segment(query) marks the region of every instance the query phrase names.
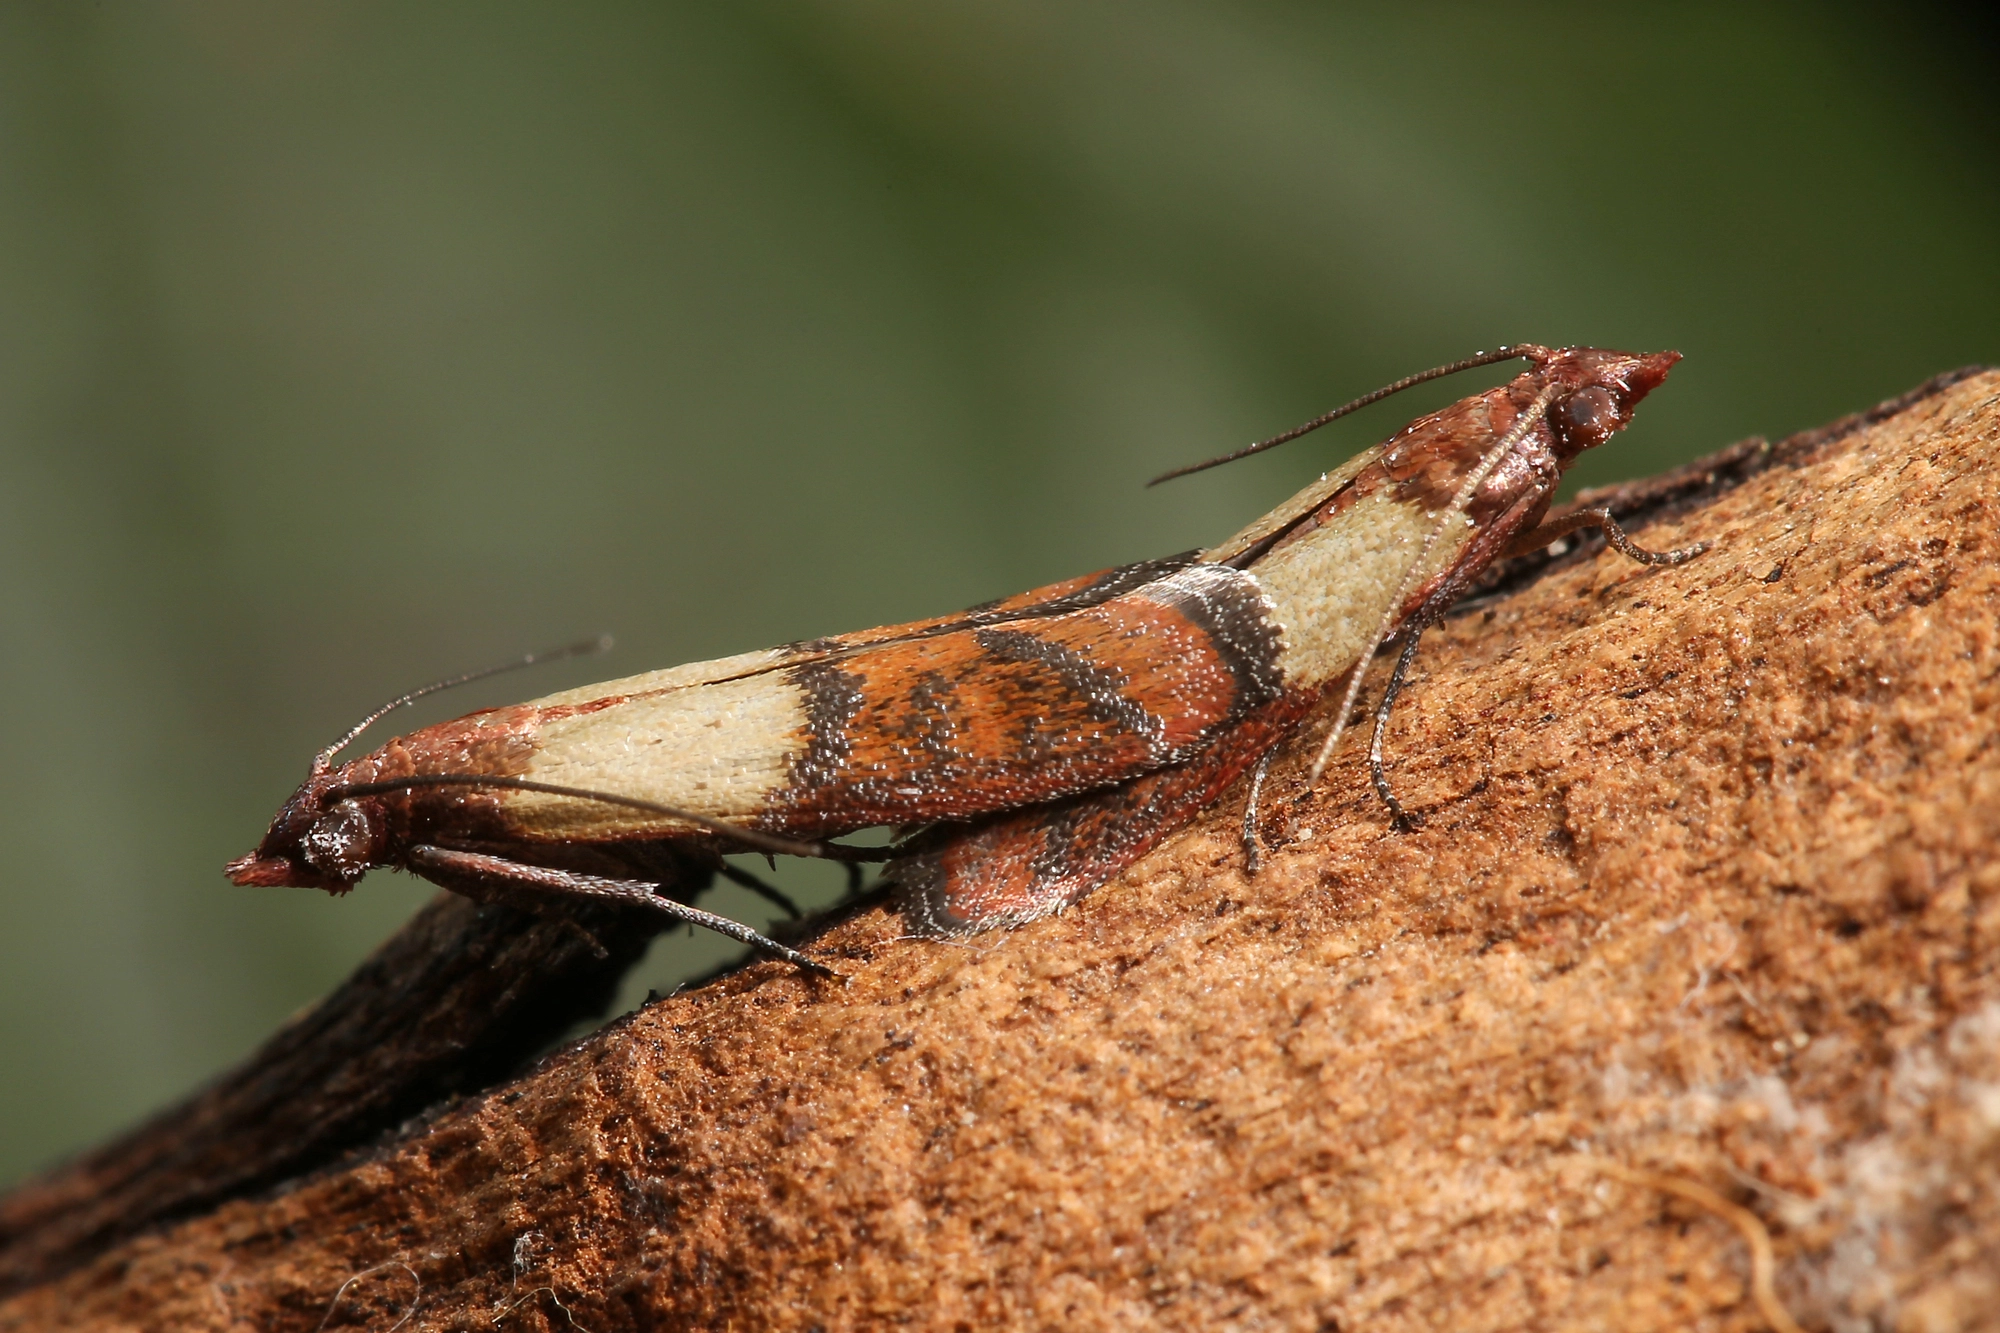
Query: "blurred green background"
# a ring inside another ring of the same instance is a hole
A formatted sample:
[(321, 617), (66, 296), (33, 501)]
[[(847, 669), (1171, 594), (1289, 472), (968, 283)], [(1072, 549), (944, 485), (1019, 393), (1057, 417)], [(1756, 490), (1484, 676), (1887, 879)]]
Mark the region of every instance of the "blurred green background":
[[(351, 898), (227, 886), (220, 863), (250, 846), (316, 749), (374, 703), (428, 679), (606, 628), (616, 653), (431, 700), (410, 724), (618, 674), (942, 611), (1053, 579), (1217, 540), (1329, 464), (1473, 383), (1395, 404), (1275, 455), (1148, 493), (1144, 477), (1274, 431), (1391, 378), (1507, 340), (1679, 348), (1689, 356), (1627, 437), (1588, 461), (1586, 482), (1649, 472), (1745, 436), (1810, 427), (1968, 361), (2000, 361), (2000, 151), (1990, 27), (1942, 8), (1075, 4), (268, 4), (264, 2), (0, 7), (0, 976), (0, 1182), (103, 1137), (223, 1067), (336, 981), (427, 894), (410, 880), (379, 873)], [(655, 947), (633, 997), (723, 956), (721, 942), (675, 935)], [(760, 921), (755, 902), (730, 889), (709, 904)]]

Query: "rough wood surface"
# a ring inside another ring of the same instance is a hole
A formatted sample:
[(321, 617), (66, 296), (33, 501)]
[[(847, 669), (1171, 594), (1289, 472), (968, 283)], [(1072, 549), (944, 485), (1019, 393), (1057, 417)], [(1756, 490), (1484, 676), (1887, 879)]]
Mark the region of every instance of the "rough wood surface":
[(1701, 1184), (1760, 1218), (1775, 1250), (1779, 1299), (1809, 1329), (2000, 1328), (2000, 373), (1931, 385), (1893, 409), (1774, 446), (1750, 445), (1620, 498), (1654, 547), (1707, 538), (1716, 549), (1678, 569), (1645, 570), (1589, 549), (1504, 576), (1484, 602), (1434, 633), (1390, 736), (1395, 781), (1423, 828), (1390, 832), (1348, 743), (1317, 794), (1299, 791), (1302, 739), (1276, 776), (1269, 864), (1253, 883), (1241, 874), (1233, 803), (1061, 918), (963, 945), (908, 940), (879, 908), (837, 923), (820, 942), (853, 980), (819, 985), (767, 964), (663, 1001), (548, 1059), (528, 1076), (321, 1173), (133, 1240), (0, 1306), (0, 1328), (486, 1329), (1047, 1328), (1757, 1328), (1745, 1239), (1725, 1218), (1642, 1180)]
[(651, 915), (597, 905), (561, 921), (441, 894), (373, 954), (349, 980), (281, 1028), (247, 1062), (121, 1137), (0, 1197), (0, 1294), (47, 1281), (132, 1235), (302, 1175), (445, 1099), (490, 1087), (561, 1036), (575, 1022), (600, 1013), (659, 927)]

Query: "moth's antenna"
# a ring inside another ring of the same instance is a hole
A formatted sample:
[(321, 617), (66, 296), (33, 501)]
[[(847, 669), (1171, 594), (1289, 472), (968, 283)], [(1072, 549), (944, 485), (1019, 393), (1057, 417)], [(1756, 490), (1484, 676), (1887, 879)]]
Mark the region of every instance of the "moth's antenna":
[(602, 634), (595, 638), (544, 651), (531, 653), (507, 662), (444, 679), (408, 693), (372, 711), (337, 741), (319, 753), (314, 764), (315, 769), (326, 767), (337, 753), (358, 738), (367, 728), (387, 714), (418, 699), (461, 685), (536, 664), (601, 653), (609, 650), (615, 642), (610, 634)]
[(1479, 486), (1546, 414), (1559, 389), (1553, 383), (1544, 388), (1466, 478), (1448, 505), (1442, 510), (1365, 649), (1358, 656), (1333, 727), (1309, 770), (1307, 786), (1316, 785), (1346, 728), (1369, 662), (1400, 619), (1403, 605), (1419, 583), (1429, 559), (1451, 521), (1466, 510)]
[(1546, 356), (1548, 350), (1538, 345), (1522, 344), (1505, 346), (1401, 379), (1334, 409), (1295, 428), (1227, 454), (1160, 474), (1146, 483), (1149, 487), (1173, 479), (1202, 471), (1265, 451), (1311, 432), (1337, 419), (1416, 385), (1466, 370), (1517, 358)]
[(843, 861), (871, 862), (891, 859), (897, 853), (893, 847), (869, 848), (828, 842), (800, 841), (762, 832), (672, 806), (637, 797), (505, 776), (470, 774), (422, 774), (382, 780), (333, 786), (324, 792), (321, 800), (329, 806), (343, 799), (422, 787), (460, 786), (527, 791), (563, 796), (655, 813), (692, 824), (760, 852)]

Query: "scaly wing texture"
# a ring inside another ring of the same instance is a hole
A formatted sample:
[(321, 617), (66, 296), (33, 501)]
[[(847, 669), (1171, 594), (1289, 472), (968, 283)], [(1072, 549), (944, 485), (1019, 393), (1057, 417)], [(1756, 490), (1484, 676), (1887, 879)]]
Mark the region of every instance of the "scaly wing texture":
[(802, 669), (792, 677), (813, 708), (812, 746), (794, 766), (790, 783), (773, 802), (785, 827), (923, 822), (965, 817), (1101, 787), (1185, 759), (1278, 692), (1279, 636), (1255, 579), (1232, 570), (1200, 565), (1087, 609), (904, 644)]
[(1288, 691), (1259, 708), (1190, 761), (1119, 785), (1050, 805), (997, 815), (962, 831), (940, 830), (937, 845), (891, 866), (906, 920), (920, 933), (940, 936), (963, 935), (1028, 921), (1063, 909), (1112, 878), (1219, 798), (1227, 787), (1302, 720), (1318, 696), (1314, 691)]
[[(986, 623), (810, 652), (728, 677), (683, 667), (665, 688), (644, 677), (464, 719), (400, 739), (356, 766), (349, 781), (467, 770), (637, 797), (719, 819), (816, 837), (862, 827), (959, 819), (1106, 786), (1184, 759), (1280, 692), (1281, 637), (1255, 577), (1211, 563), (1184, 565), (1106, 597), (1151, 570), (1119, 571), (1010, 601), (1057, 610), (1040, 616), (993, 608)], [(688, 831), (666, 816), (540, 792), (440, 793), (415, 815), (451, 838), (605, 841), (665, 836)]]

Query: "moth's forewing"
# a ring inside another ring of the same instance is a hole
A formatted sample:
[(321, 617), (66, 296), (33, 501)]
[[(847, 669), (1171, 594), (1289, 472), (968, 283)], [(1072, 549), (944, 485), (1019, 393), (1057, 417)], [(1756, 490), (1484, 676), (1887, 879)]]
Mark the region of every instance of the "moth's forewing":
[[(1177, 560), (1173, 571), (1115, 593), (1156, 568), (1062, 586), (1052, 595), (900, 633), (872, 631), (867, 642), (825, 641), (637, 676), (465, 718), (404, 736), (342, 770), (344, 783), (465, 771), (634, 797), (761, 831), (820, 839), (860, 828), (962, 819), (1068, 796), (1178, 763), (1198, 752), (1277, 692), (1278, 635), (1252, 577), (1228, 567)], [(489, 849), (512, 845), (519, 860), (534, 861), (538, 845), (697, 836), (699, 832), (667, 815), (543, 792), (430, 787), (399, 797), (405, 840)]]
[(1340, 466), (1324, 474), (1305, 489), (1223, 542), (1200, 553), (1201, 560), (1217, 563), (1237, 563), (1246, 554), (1280, 534), (1324, 505), (1352, 481), (1357, 474), (1380, 456), (1383, 446), (1379, 445), (1363, 451)]

